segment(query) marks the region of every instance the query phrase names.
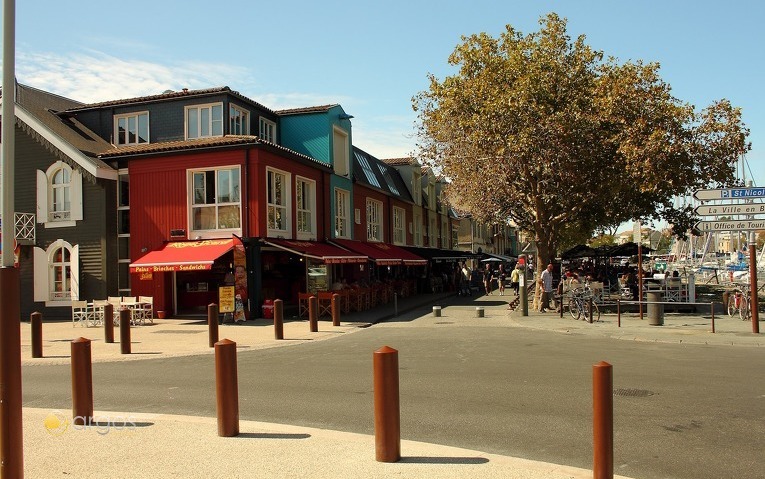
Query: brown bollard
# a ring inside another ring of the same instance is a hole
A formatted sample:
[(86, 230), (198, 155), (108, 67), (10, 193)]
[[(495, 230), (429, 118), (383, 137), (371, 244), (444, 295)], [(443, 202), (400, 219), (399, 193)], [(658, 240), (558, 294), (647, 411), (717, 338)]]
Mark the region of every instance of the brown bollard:
[(616, 303), (617, 309), (617, 327), (621, 327), (621, 315), (620, 300), (618, 297)]
[(714, 306), (714, 302), (712, 302), (711, 304), (710, 302), (711, 318), (711, 333), (715, 333), (715, 323)]
[(594, 479), (613, 479), (613, 389), (612, 364), (602, 361), (593, 366), (593, 474)]
[(239, 415), (236, 343), (228, 339), (224, 339), (214, 344), (215, 360), (217, 417), (218, 437), (233, 437), (239, 435)]
[(42, 313), (38, 312), (33, 312), (30, 316), (31, 332), (32, 354), (32, 358), (43, 358), (42, 328)]
[(113, 308), (113, 304), (107, 303), (104, 307), (104, 333), (105, 343), (114, 343), (114, 326), (113, 315), (114, 311)]
[(593, 311), (593, 301), (592, 297), (588, 297), (588, 317), (587, 319), (589, 323), (593, 323), (594, 316)]
[(283, 301), (280, 299), (276, 299), (274, 302), (274, 325), (275, 339), (280, 340), (284, 339), (283, 324)]
[(341, 326), (340, 317), (340, 309), (339, 305), (340, 295), (338, 294), (333, 294), (331, 300), (331, 310), (332, 322), (333, 326)]
[(311, 296), (309, 299), (309, 324), (310, 332), (318, 332), (318, 298), (315, 296)]
[(120, 309), (119, 315), (120, 349), (122, 354), (131, 354), (131, 316), (131, 312), (128, 308), (124, 307)]
[(86, 425), (92, 422), (93, 414), (92, 364), (91, 349), (91, 340), (81, 337), (71, 342), (71, 365), (72, 387), (72, 400), (74, 424), (79, 425)]
[(214, 348), (219, 339), (219, 330), (218, 325), (219, 309), (217, 304), (213, 303), (208, 305), (208, 316), (207, 320), (208, 324), (208, 344), (210, 348)]
[(399, 381), (398, 351), (387, 346), (374, 351), (373, 358), (374, 380), (374, 413), (376, 461), (381, 462), (396, 462), (401, 459), (400, 444), (400, 414)]

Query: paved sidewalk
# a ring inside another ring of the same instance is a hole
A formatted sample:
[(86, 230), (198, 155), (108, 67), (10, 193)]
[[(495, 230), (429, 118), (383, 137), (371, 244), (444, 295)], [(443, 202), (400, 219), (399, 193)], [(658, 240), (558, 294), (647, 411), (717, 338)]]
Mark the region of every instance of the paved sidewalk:
[[(84, 479), (108, 477), (259, 478), (348, 477), (461, 478), (578, 479), (591, 478), (593, 471), (425, 443), (402, 440), (402, 461), (390, 464), (376, 462), (374, 436), (240, 420), (240, 436), (233, 438), (217, 437), (216, 419), (96, 410), (98, 425), (84, 429), (71, 423), (71, 411), (25, 408), (24, 415), (25, 478), (75, 477)], [(641, 321), (636, 313), (623, 314), (620, 328), (615, 314), (604, 314), (601, 321), (592, 324), (551, 313), (529, 312), (528, 316), (506, 310), (512, 296), (489, 296), (462, 298), (445, 294), (410, 297), (397, 304), (399, 315), (410, 309), (430, 317), (432, 305), (441, 305), (450, 320), (480, 322), (474, 307), (484, 307), (487, 324), (538, 329), (560, 334), (593, 335), (621, 340), (764, 347), (763, 335), (752, 333), (751, 323), (716, 314), (716, 333), (711, 333), (711, 314), (679, 315), (665, 313), (665, 326), (649, 326), (647, 318)], [(203, 318), (155, 320), (155, 324), (131, 328), (132, 355), (120, 355), (119, 330), (115, 330), (115, 344), (105, 344), (102, 328), (73, 327), (71, 323), (44, 323), (44, 359), (31, 359), (29, 323), (22, 323), (23, 369), (46, 364), (69, 364), (71, 340), (82, 336), (91, 339), (93, 361), (116, 361), (214, 353), (208, 345), (207, 324)], [(395, 314), (393, 304), (372, 311), (343, 317), (339, 328), (325, 320), (319, 321), (319, 333), (310, 333), (307, 320), (286, 319), (284, 326), (285, 341), (275, 341), (272, 321), (262, 319), (239, 325), (220, 325), (218, 338), (235, 340), (240, 350), (276, 347), (295, 347), (308, 341), (325, 340), (356, 332)], [(417, 327), (419, 321), (408, 321), (404, 327)]]

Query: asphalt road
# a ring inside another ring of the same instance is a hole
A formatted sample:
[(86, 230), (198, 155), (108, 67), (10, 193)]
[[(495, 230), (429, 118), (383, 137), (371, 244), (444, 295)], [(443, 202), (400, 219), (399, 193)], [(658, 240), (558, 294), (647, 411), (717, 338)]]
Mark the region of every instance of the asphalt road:
[[(402, 438), (461, 447), (586, 468), (592, 467), (592, 365), (604, 359), (614, 366), (615, 473), (636, 478), (760, 478), (765, 476), (765, 353), (762, 348), (641, 343), (507, 327), (495, 322), (457, 321), (412, 315), (333, 339), (297, 346), (238, 353), (240, 418), (373, 434), (372, 377), (372, 352), (385, 344), (399, 350)], [(212, 355), (93, 364), (95, 409), (215, 416), (214, 364)], [(69, 366), (25, 366), (23, 373), (24, 406), (65, 409), (72, 408)]]

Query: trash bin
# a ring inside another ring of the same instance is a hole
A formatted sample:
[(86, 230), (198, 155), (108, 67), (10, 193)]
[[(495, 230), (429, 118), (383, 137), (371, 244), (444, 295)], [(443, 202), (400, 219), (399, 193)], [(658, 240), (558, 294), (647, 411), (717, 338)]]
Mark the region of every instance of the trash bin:
[(476, 307), (476, 317), (482, 318), (483, 316), (484, 318), (484, 308), (482, 307)]
[(434, 318), (435, 317), (441, 317), (441, 306), (433, 306), (432, 310)]
[(661, 291), (649, 291), (647, 294), (647, 300), (649, 304), (647, 306), (647, 312), (649, 321), (649, 325), (656, 326), (660, 326), (664, 324), (664, 304), (651, 304), (654, 303), (661, 303), (663, 299)]

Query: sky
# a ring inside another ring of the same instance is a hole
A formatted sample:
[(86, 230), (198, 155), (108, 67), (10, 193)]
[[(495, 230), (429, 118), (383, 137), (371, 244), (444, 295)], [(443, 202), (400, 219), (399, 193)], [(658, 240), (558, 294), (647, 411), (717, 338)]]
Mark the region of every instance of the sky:
[(568, 32), (572, 39), (584, 34), (587, 45), (621, 61), (660, 62), (662, 78), (671, 85), (675, 97), (700, 109), (723, 97), (742, 109), (752, 148), (745, 158), (744, 176), (758, 186), (765, 185), (765, 15), (765, 3), (758, 0), (660, 0), (572, 0), (564, 1), (522, 0), (472, 1), (434, 0), (339, 1), (285, 0), (274, 2), (231, 0), (220, 4), (191, 0), (113, 2), (108, 0), (60, 0), (16, 1), (16, 76), (19, 82), (87, 103), (157, 94), (168, 90), (193, 89), (226, 86), (274, 110), (338, 103), (353, 117), (353, 144), (380, 159), (416, 154), (415, 124), (417, 117), (411, 106), (412, 97), (428, 88), (428, 73), (441, 79), (454, 72), (446, 60), (464, 36), (484, 32), (497, 38), (507, 24), (524, 33), (538, 31), (540, 18), (553, 11), (568, 20)]

